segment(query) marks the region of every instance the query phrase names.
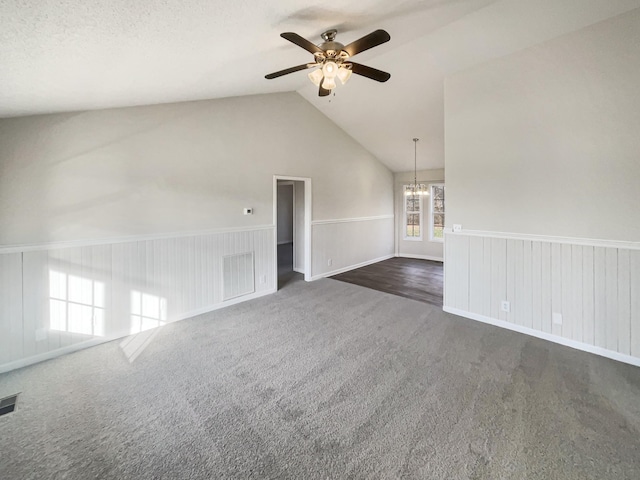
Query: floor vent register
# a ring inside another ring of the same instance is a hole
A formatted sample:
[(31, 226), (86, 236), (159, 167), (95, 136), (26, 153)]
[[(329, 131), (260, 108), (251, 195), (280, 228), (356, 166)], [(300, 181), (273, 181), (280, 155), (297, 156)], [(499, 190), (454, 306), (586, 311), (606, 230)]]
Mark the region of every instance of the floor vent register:
[(15, 411), (18, 395), (16, 394), (11, 396), (0, 399), (0, 416), (8, 414)]

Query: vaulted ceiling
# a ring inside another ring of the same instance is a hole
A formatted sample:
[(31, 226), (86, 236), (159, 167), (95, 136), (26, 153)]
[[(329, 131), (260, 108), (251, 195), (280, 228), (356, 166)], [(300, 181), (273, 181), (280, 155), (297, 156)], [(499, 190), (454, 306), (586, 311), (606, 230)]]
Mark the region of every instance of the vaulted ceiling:
[[(418, 169), (444, 167), (444, 100), (445, 76), (640, 7), (640, 0), (408, 0), (400, 3), (386, 0), (335, 0), (328, 2), (298, 0), (259, 1), (185, 0), (112, 0), (108, 2), (86, 2), (82, 0), (7, 0), (0, 2), (0, 117), (184, 101), (287, 91), (297, 91), (395, 172), (413, 169), (413, 137), (419, 137)], [(357, 56), (356, 61), (390, 72), (392, 79), (382, 84), (354, 75), (346, 86), (339, 85), (332, 96), (321, 98), (303, 71), (269, 81), (263, 78), (268, 73), (312, 60), (310, 54), (279, 37), (280, 32), (291, 31), (320, 44), (320, 34), (331, 27), (338, 30), (337, 41), (346, 44), (380, 27), (390, 32), (391, 41)]]

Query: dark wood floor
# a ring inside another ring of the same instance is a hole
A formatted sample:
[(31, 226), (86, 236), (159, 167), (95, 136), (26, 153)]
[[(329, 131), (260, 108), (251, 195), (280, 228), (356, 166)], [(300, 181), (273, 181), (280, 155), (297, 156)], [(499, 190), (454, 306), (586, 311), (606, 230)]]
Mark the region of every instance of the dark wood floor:
[(443, 306), (443, 263), (425, 260), (401, 258), (390, 259), (330, 277), (334, 279), (405, 297), (439, 306)]

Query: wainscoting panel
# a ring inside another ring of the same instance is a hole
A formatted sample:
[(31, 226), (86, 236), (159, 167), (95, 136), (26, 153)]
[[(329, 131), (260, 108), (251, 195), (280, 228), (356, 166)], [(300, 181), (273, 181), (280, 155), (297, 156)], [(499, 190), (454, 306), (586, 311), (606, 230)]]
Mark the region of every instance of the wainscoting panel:
[(0, 333), (0, 364), (8, 363), (12, 358), (20, 357), (23, 351), (22, 332), (22, 282), (22, 253), (11, 253), (0, 256)]
[(317, 279), (349, 270), (370, 263), (392, 257), (394, 253), (394, 218), (392, 214), (387, 216), (317, 221), (312, 222), (312, 278)]
[[(510, 234), (506, 236), (489, 232), (464, 234), (447, 232), (445, 246), (445, 310), (557, 341), (635, 364), (640, 363), (640, 247), (633, 244), (607, 246), (600, 241), (591, 245), (582, 239), (573, 244), (566, 239), (518, 237)], [(501, 301), (510, 302), (510, 311), (501, 310)], [(553, 320), (555, 314), (561, 315), (561, 322)]]
[[(274, 235), (272, 227), (258, 229), (175, 237), (126, 241), (108, 244), (35, 249), (32, 245), (24, 252), (0, 253), (0, 343), (0, 372), (5, 371), (109, 340), (133, 334), (224, 306), (222, 261), (224, 257), (248, 252), (253, 260), (246, 267), (251, 269), (251, 298), (274, 291)], [(233, 303), (244, 298), (240, 296)]]

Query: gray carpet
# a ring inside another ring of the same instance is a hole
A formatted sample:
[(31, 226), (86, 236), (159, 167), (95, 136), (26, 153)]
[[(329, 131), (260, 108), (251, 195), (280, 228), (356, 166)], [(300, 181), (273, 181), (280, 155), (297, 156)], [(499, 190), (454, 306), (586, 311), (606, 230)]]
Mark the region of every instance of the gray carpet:
[(132, 364), (127, 360), (117, 341), (0, 376), (0, 396), (22, 391), (17, 411), (0, 418), (0, 479), (155, 479), (260, 478), (589, 479), (640, 479), (640, 369), (443, 313), (436, 307), (325, 278), (310, 284), (294, 280), (276, 294), (164, 327)]

